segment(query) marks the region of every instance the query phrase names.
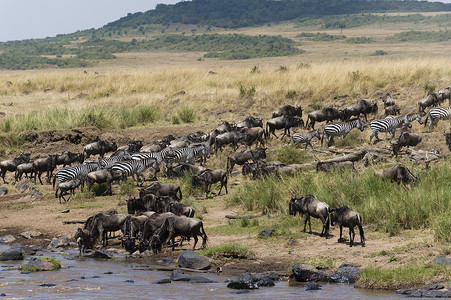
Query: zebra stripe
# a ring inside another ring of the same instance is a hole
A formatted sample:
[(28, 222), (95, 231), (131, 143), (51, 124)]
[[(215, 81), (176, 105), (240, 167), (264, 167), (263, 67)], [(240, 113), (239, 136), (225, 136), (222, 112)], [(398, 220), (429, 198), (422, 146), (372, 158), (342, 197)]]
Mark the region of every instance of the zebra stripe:
[(439, 107), (437, 108), (432, 108), (428, 113), (425, 122), (425, 126), (430, 117), (430, 121), (428, 127), (428, 132), (430, 132), (430, 129), (431, 125), (437, 126), (439, 120), (444, 120), (451, 119), (451, 107), (449, 107), (443, 108)]
[(315, 137), (317, 137), (319, 141), (321, 138), (320, 132), (317, 130), (312, 131), (307, 133), (297, 133), (293, 134), (291, 138), (295, 146), (296, 145), (300, 143), (306, 143), (305, 148), (306, 151), (308, 145), (310, 145), (313, 150), (313, 147), (311, 143), (312, 138)]
[(101, 159), (99, 162), (100, 168), (104, 169), (108, 169), (109, 168), (117, 162), (118, 162), (131, 159), (131, 157), (129, 153), (125, 152), (120, 154), (119, 155)]
[(78, 179), (84, 181), (84, 180), (88, 173), (98, 170), (99, 166), (97, 163), (92, 163), (88, 164), (85, 164), (67, 167), (58, 170), (54, 176), (53, 185), (54, 188), (56, 180), (57, 178), (59, 183), (64, 182), (69, 180)]
[(415, 120), (422, 124), (421, 117), (418, 113), (397, 117), (393, 117), (382, 119), (377, 119), (370, 122), (370, 127), (373, 132), (370, 138), (369, 143), (371, 143), (372, 138), (375, 137), (379, 142), (378, 132), (392, 132), (392, 140), (395, 136), (396, 129), (402, 126), (406, 126), (411, 127), (411, 122), (415, 121)]
[(144, 159), (138, 160), (130, 160), (118, 162), (114, 164), (111, 168), (112, 173), (120, 174), (124, 180), (128, 176), (132, 176), (133, 178), (136, 173), (137, 187), (140, 180), (140, 176), (142, 176), (141, 185), (144, 183), (144, 175), (141, 173), (147, 169), (147, 168), (152, 167), (154, 170), (153, 174), (153, 178), (156, 179), (156, 173), (160, 170), (156, 160), (157, 159), (150, 157)]
[(330, 142), (333, 142), (333, 138), (336, 136), (343, 135), (344, 139), (348, 133), (354, 128), (358, 128), (359, 130), (363, 131), (364, 128), (362, 123), (361, 123), (360, 119), (357, 119), (346, 122), (340, 122), (329, 124), (326, 125), (323, 132), (323, 137), (322, 142), (324, 138), (325, 135), (327, 145), (329, 145), (329, 136), (330, 138)]
[(144, 159), (149, 158), (149, 157), (154, 158), (157, 160), (157, 164), (160, 165), (166, 159), (169, 152), (173, 150), (172, 149), (168, 147), (165, 148), (159, 152), (142, 152), (136, 153), (131, 155), (132, 160), (140, 160)]

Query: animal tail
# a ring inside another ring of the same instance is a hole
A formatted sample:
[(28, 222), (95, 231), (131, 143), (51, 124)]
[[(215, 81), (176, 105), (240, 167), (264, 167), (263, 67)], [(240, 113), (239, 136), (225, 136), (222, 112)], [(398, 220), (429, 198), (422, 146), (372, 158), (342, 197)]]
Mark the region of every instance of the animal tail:
[(424, 123), (424, 127), (426, 127), (428, 120), (429, 116), (429, 112), (426, 116), (425, 122)]
[(305, 124), (305, 128), (308, 129), (309, 125), (310, 118), (308, 116), (307, 118), (307, 122)]
[(57, 177), (56, 174), (53, 176), (53, 189), (55, 189), (56, 177)]
[(330, 216), (329, 209), (327, 209), (326, 225), (325, 227), (326, 229), (325, 235), (327, 239), (328, 233), (329, 235), (330, 225)]
[(227, 167), (226, 168), (228, 174), (229, 172), (230, 158), (229, 156), (227, 159)]
[(361, 238), (362, 244), (363, 245), (365, 244), (365, 240), (364, 233), (362, 225), (362, 219), (360, 215), (359, 216), (359, 222), (358, 227)]
[(59, 187), (57, 187), (56, 190), (55, 194), (55, 198), (58, 198), (58, 193)]

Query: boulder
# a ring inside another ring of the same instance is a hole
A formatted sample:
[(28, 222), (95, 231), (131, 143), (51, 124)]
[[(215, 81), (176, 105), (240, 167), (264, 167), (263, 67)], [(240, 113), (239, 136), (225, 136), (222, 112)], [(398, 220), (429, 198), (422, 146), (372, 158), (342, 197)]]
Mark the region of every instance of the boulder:
[(6, 185), (2, 185), (1, 187), (0, 185), (0, 196), (6, 195), (8, 192), (7, 186)]
[(93, 258), (110, 259), (114, 256), (113, 255), (111, 252), (104, 250), (97, 250), (93, 251), (88, 251), (83, 254), (83, 257)]
[(172, 276), (168, 279), (171, 281), (184, 281), (192, 283), (215, 283), (215, 282), (205, 277), (197, 275), (193, 275), (185, 274), (183, 271), (179, 270), (174, 270), (171, 275)]
[(53, 257), (31, 257), (27, 263), (19, 267), (19, 269), (26, 271), (52, 271), (57, 270), (61, 268), (61, 266), (58, 260), (57, 260)]
[(343, 283), (355, 283), (359, 274), (360, 270), (359, 269), (356, 265), (350, 264), (344, 264), (340, 266), (330, 278), (332, 282)]
[(329, 280), (329, 276), (325, 272), (321, 271), (314, 267), (310, 265), (302, 263), (294, 263), (293, 266), (292, 271), (293, 269), (293, 275), (296, 282), (328, 282)]
[(166, 266), (164, 267), (171, 266), (174, 264), (175, 260), (172, 258), (169, 257), (165, 258), (159, 261), (158, 262), (160, 266)]
[(18, 192), (22, 193), (28, 190), (32, 186), (32, 182), (28, 180), (24, 181), (23, 181), (16, 184), (15, 187)]
[(39, 232), (34, 230), (30, 230), (25, 232), (20, 233), (21, 236), (27, 239), (30, 239), (38, 237), (42, 235), (43, 234)]
[(272, 228), (267, 228), (263, 230), (257, 235), (259, 236), (266, 237), (270, 237), (276, 230)]
[(34, 188), (32, 188), (30, 196), (32, 199), (36, 199), (41, 198), (43, 194), (38, 190)]
[(451, 265), (451, 257), (450, 257), (443, 255), (438, 257), (433, 260), (433, 263), (441, 265)]
[(184, 250), (178, 257), (178, 265), (183, 268), (186, 268), (200, 270), (205, 270), (209, 269), (211, 265), (210, 260), (206, 257), (199, 255), (195, 252), (190, 250)]
[(63, 236), (59, 238), (53, 238), (49, 245), (48, 245), (47, 249), (51, 249), (69, 247), (71, 243), (71, 241), (65, 236)]
[(7, 246), (4, 248), (0, 248), (0, 261), (15, 260), (21, 260), (25, 257), (23, 257), (23, 253), (21, 245), (17, 244), (12, 246)]
[(171, 279), (163, 279), (159, 280), (153, 283), (156, 284), (166, 284), (171, 283)]
[(306, 289), (306, 291), (315, 290), (321, 290), (322, 286), (318, 284), (308, 284), (304, 286)]
[(251, 281), (243, 281), (236, 280), (229, 282), (227, 286), (228, 288), (237, 289), (257, 289), (259, 288), (257, 284)]
[(446, 288), (442, 285), (427, 285), (429, 286), (425, 286), (418, 289), (404, 289), (396, 290), (395, 293), (398, 294), (406, 295), (408, 297), (413, 298), (411, 297), (418, 298), (451, 298), (451, 291), (450, 287)]
[(280, 280), (279, 275), (273, 272), (258, 273), (254, 274), (249, 272), (245, 272), (237, 277), (237, 278), (230, 281), (227, 287), (235, 289), (256, 289), (263, 286), (273, 286), (275, 285), (274, 281)]
[(0, 243), (4, 243), (5, 244), (14, 242), (16, 239), (13, 235), (9, 234), (7, 235), (1, 236), (0, 239)]

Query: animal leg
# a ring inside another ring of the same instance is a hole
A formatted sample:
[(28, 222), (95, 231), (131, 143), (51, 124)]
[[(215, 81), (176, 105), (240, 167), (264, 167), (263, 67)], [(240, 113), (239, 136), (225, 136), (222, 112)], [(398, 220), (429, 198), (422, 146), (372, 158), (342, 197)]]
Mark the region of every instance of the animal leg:
[(303, 232), (306, 232), (306, 226), (308, 219), (308, 215), (307, 215), (305, 220)]
[(355, 237), (355, 233), (354, 228), (349, 228), (350, 242), (350, 247), (354, 246), (353, 245), (354, 237)]
[(195, 241), (194, 243), (193, 250), (195, 250), (195, 247), (198, 241), (198, 239), (197, 234), (193, 234), (193, 237)]
[(343, 242), (344, 241), (342, 237), (342, 225), (340, 225), (340, 236), (338, 240), (338, 242)]

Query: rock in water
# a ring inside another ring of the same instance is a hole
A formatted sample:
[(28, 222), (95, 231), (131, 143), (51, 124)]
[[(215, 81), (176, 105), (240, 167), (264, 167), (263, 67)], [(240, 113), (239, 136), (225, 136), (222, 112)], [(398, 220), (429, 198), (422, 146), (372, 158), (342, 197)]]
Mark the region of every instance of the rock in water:
[(178, 260), (178, 265), (183, 268), (186, 268), (200, 270), (205, 270), (209, 269), (211, 265), (210, 260), (206, 257), (199, 255), (195, 252), (190, 250), (185, 250), (179, 255)]
[(25, 257), (23, 257), (23, 252), (21, 247), (22, 246), (18, 244), (10, 247), (9, 246), (5, 249), (4, 250), (0, 250), (0, 261), (15, 260), (21, 260)]
[(329, 276), (324, 272), (318, 270), (314, 267), (310, 265), (302, 263), (294, 263), (293, 266), (293, 272), (294, 278), (296, 282), (328, 282), (329, 280)]

